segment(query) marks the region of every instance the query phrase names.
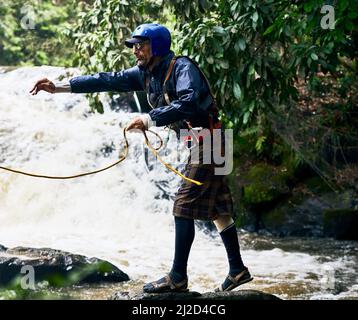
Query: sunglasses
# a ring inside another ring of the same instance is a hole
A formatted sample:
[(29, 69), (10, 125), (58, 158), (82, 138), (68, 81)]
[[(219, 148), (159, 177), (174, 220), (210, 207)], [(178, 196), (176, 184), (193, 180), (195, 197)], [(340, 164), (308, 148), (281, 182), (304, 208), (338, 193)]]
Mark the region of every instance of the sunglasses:
[(147, 40), (137, 43), (134, 44), (133, 47), (134, 48), (137, 50), (141, 50), (145, 45), (149, 43), (149, 42), (150, 41)]

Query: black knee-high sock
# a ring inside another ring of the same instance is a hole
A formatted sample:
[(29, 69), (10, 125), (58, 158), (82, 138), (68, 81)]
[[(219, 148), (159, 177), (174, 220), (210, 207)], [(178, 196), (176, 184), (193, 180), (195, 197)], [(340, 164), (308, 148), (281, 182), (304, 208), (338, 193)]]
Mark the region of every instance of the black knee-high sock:
[(220, 232), (220, 235), (226, 249), (230, 268), (229, 273), (232, 277), (233, 276), (241, 272), (245, 267), (241, 258), (239, 242), (236, 228), (234, 224), (232, 224)]
[(177, 283), (183, 280), (187, 277), (187, 263), (190, 251), (195, 235), (194, 220), (180, 217), (175, 217), (175, 252), (173, 264), (170, 274), (173, 281)]

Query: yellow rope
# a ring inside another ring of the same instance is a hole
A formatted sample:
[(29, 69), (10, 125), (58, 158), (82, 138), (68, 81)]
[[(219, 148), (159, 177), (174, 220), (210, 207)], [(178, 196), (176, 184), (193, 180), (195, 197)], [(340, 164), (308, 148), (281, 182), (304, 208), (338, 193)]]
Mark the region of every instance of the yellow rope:
[[(128, 140), (126, 134), (127, 130), (124, 127), (123, 132), (125, 143), (125, 148), (124, 153), (119, 160), (112, 164), (101, 169), (96, 170), (79, 174), (67, 176), (54, 176), (44, 175), (27, 172), (22, 171), (0, 166), (0, 169), (5, 170), (10, 172), (24, 175), (38, 178), (55, 179), (70, 179), (77, 178), (98, 173), (104, 171), (113, 167), (117, 165), (121, 162), (127, 157), (129, 145)], [(149, 141), (145, 132), (143, 132), (145, 138), (145, 142), (149, 149), (152, 151), (162, 164), (163, 164), (170, 170), (184, 179), (190, 182), (194, 183), (198, 185), (202, 185), (202, 183), (192, 179), (186, 177), (166, 163), (160, 158), (157, 151), (163, 146), (163, 142), (162, 138), (155, 132), (150, 130), (146, 130), (153, 134), (158, 138), (160, 142), (160, 146), (158, 148), (154, 148)]]
[(155, 155), (158, 158), (161, 163), (165, 165), (168, 169), (172, 171), (179, 176), (184, 179), (195, 184), (199, 185), (199, 186), (204, 184), (200, 182), (189, 178), (185, 176), (175, 169), (163, 161), (160, 157), (157, 152), (158, 149), (154, 149), (152, 145), (150, 144), (145, 132), (143, 132), (145, 137), (145, 140), (146, 144), (149, 148)]

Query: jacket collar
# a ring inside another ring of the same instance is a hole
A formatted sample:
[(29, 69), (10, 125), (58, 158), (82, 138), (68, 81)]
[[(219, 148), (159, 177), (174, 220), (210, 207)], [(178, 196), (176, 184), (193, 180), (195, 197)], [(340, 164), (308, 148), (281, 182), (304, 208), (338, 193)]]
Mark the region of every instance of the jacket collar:
[(174, 56), (174, 52), (172, 51), (171, 51), (166, 55), (162, 58), (162, 59), (153, 69), (150, 73), (154, 76), (156, 77), (164, 72), (165, 74), (167, 70), (171, 61)]

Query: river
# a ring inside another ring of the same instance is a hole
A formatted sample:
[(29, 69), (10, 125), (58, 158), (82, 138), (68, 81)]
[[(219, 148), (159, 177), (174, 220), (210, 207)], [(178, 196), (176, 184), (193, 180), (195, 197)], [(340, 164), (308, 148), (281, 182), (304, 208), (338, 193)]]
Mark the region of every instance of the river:
[[(46, 180), (0, 171), (0, 244), (7, 246), (49, 247), (105, 259), (113, 263), (130, 276), (131, 281), (116, 285), (80, 287), (71, 289), (73, 294), (82, 299), (101, 299), (116, 291), (139, 291), (145, 281), (154, 280), (168, 272), (172, 262), (174, 246), (174, 226), (171, 212), (173, 197), (180, 183), (180, 178), (159, 164), (149, 171), (144, 159), (143, 136), (138, 133), (130, 133), (128, 137), (130, 145), (129, 154), (126, 160), (117, 166), (99, 174), (71, 180)], [(24, 67), (0, 73), (0, 166), (51, 175), (69, 175), (97, 169), (116, 161), (123, 148), (122, 129), (137, 113), (113, 112), (106, 103), (103, 115), (90, 113), (85, 95), (68, 93), (52, 94), (41, 92), (36, 96), (30, 96), (29, 91), (37, 79), (44, 77), (54, 80), (66, 72), (78, 74), (78, 70), (44, 66), (40, 67)], [(358, 250), (355, 242), (313, 238), (277, 238), (240, 231), (243, 258), (255, 279), (242, 287), (272, 293), (284, 299), (358, 299)], [(189, 289), (201, 292), (213, 290), (225, 277), (228, 269), (225, 251), (217, 232), (208, 232), (197, 224), (196, 235), (189, 260)], [(171, 134), (166, 150), (171, 150), (174, 138)], [(156, 128), (157, 132), (164, 137), (168, 135), (164, 129)]]

